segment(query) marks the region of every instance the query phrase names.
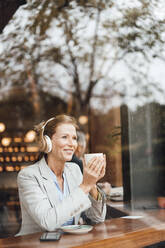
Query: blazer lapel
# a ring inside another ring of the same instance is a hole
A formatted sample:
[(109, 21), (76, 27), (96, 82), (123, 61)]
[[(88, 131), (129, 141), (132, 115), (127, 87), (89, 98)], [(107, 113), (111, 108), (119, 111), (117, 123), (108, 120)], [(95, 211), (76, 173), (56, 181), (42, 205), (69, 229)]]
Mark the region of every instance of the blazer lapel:
[[(69, 165), (70, 167), (69, 162), (65, 164), (64, 171), (67, 181), (70, 193), (71, 192), (79, 185), (76, 183), (76, 181), (74, 175), (72, 174), (72, 170), (71, 172)], [(79, 218), (80, 218), (80, 214), (79, 214), (75, 216), (74, 219), (74, 224), (78, 224)]]
[(41, 175), (43, 178), (43, 185), (45, 189), (45, 191), (46, 191), (50, 202), (53, 207), (55, 204), (58, 200), (58, 196), (57, 189), (50, 172), (50, 169), (47, 164), (45, 160), (45, 158), (43, 158), (39, 163), (39, 167)]
[(77, 185), (74, 177), (72, 173), (72, 172), (69, 167), (69, 163), (66, 163), (64, 168), (64, 172), (66, 177), (69, 189), (70, 192), (72, 192), (75, 188)]

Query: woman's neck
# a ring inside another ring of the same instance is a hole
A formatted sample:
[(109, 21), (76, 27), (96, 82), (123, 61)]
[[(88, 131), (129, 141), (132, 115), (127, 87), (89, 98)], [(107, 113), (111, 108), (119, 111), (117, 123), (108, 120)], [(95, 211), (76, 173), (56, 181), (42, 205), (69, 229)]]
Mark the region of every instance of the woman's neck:
[(62, 175), (64, 170), (65, 162), (61, 161), (62, 160), (57, 160), (54, 156), (50, 155), (48, 155), (46, 159), (47, 163), (49, 167), (55, 174), (57, 178), (62, 178)]

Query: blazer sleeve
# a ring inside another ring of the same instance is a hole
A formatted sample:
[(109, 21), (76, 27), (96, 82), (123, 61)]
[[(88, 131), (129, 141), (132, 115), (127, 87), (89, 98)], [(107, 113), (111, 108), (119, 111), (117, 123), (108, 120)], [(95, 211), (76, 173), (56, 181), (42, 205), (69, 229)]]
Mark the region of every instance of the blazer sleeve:
[(100, 192), (100, 193), (102, 197), (102, 199), (98, 201), (96, 201), (89, 193), (89, 198), (91, 202), (91, 207), (85, 211), (85, 216), (86, 214), (87, 219), (91, 219), (89, 220), (93, 223), (91, 224), (101, 223), (99, 222), (104, 222), (106, 215), (106, 201), (105, 196), (102, 191), (101, 192), (99, 188), (96, 189)]
[(91, 202), (86, 194), (78, 186), (71, 192), (69, 196), (65, 198), (62, 202), (54, 201), (53, 206), (50, 202), (44, 188), (38, 177), (27, 170), (23, 170), (19, 173), (17, 183), (18, 181), (19, 194), (21, 203), (24, 207), (30, 216), (34, 221), (37, 224), (44, 230), (53, 231), (58, 228), (64, 223), (72, 217), (79, 214), (87, 209), (91, 207)]
[[(97, 189), (101, 195), (101, 200), (98, 201), (93, 198), (90, 194), (89, 192), (88, 197), (91, 203), (91, 207), (89, 207), (85, 212), (85, 217), (83, 212), (83, 215), (87, 221), (88, 224), (88, 218), (90, 221), (89, 223), (94, 224), (102, 222), (104, 222), (106, 214), (106, 200), (104, 192), (97, 186)], [(81, 183), (83, 178), (82, 175), (81, 173), (80, 175), (80, 170), (77, 165), (76, 165), (74, 169), (74, 175), (71, 176), (73, 177), (75, 182), (76, 182), (78, 186), (80, 181)], [(75, 176), (76, 174), (76, 178)]]

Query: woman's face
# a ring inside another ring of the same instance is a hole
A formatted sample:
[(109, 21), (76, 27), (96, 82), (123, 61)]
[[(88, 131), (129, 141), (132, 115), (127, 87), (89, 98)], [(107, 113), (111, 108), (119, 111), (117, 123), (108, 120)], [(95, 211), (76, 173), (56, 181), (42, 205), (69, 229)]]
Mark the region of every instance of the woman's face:
[(52, 142), (53, 146), (52, 151), (57, 160), (64, 161), (62, 162), (70, 161), (77, 147), (77, 136), (75, 127), (71, 124), (68, 124), (64, 123), (66, 124), (61, 124), (58, 126), (57, 127), (55, 132), (53, 136), (52, 137)]

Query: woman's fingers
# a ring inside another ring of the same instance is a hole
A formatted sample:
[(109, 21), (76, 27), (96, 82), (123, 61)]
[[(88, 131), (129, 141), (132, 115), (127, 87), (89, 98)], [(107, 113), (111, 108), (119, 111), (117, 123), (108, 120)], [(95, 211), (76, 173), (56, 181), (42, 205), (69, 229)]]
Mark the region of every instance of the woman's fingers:
[(97, 163), (97, 157), (94, 157), (88, 162), (87, 167), (89, 168), (93, 168)]
[(91, 159), (88, 164), (88, 168), (90, 172), (93, 172), (99, 175), (101, 171), (103, 166), (104, 166), (104, 158), (102, 157), (95, 157)]
[(100, 173), (99, 178), (100, 180), (103, 176), (104, 177), (106, 169), (106, 156), (104, 155), (103, 165), (101, 170)]

